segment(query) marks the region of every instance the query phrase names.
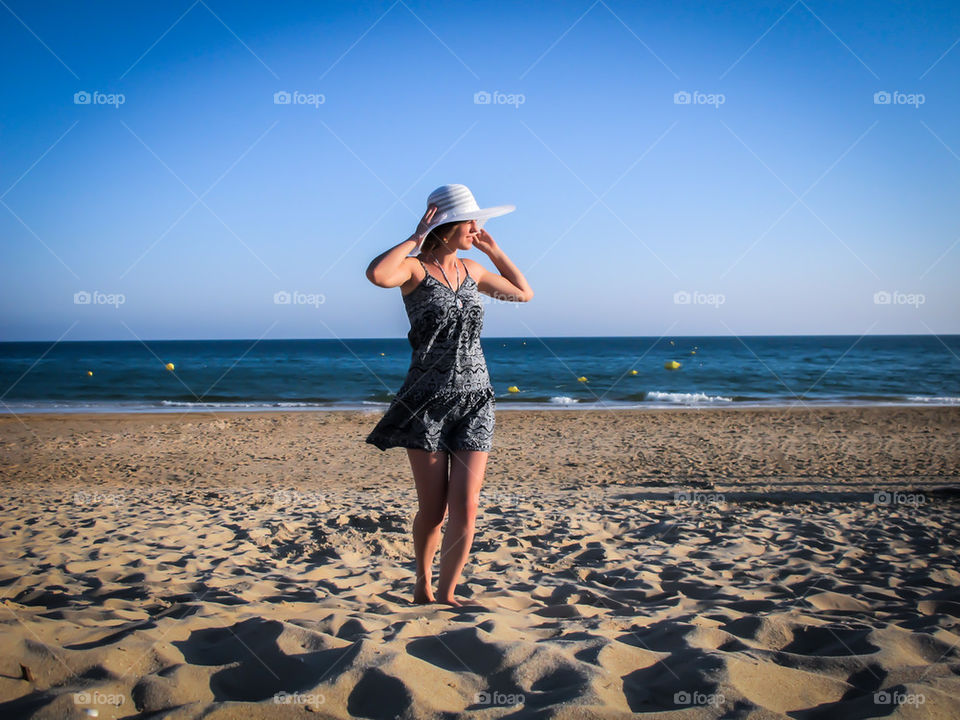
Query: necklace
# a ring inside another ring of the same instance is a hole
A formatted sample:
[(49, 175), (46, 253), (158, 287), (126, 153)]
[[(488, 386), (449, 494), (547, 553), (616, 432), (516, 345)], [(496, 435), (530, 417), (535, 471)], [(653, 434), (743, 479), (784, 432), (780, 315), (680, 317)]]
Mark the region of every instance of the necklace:
[(462, 308), (463, 304), (462, 299), (459, 298), (458, 294), (460, 287), (459, 263), (456, 264), (456, 275), (458, 288), (454, 290), (448, 279), (442, 266), (436, 258), (434, 258), (434, 262), (441, 271), (445, 280), (450, 288), (454, 293), (456, 300), (456, 304), (458, 308)]

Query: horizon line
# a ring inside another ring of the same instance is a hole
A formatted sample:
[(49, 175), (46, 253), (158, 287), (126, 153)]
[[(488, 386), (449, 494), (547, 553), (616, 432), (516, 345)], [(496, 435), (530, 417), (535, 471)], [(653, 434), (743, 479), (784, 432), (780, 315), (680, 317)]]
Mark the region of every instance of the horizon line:
[[(854, 333), (783, 333), (779, 334), (761, 333), (751, 333), (712, 335), (539, 335), (507, 336), (483, 336), (480, 340), (557, 339), (616, 339), (639, 338), (645, 339), (656, 338), (710, 338), (767, 337), (771, 338), (792, 337), (958, 337), (960, 333), (951, 332), (941, 333), (870, 333), (866, 334)], [(275, 338), (173, 338), (60, 340), (58, 344), (86, 342), (108, 342), (125, 343), (154, 342), (233, 342), (242, 341), (264, 343), (262, 342), (299, 341), (305, 342), (326, 341), (336, 342), (378, 340), (408, 340), (407, 335), (400, 336), (366, 337), (297, 337)], [(0, 340), (0, 345), (11, 344), (42, 343), (58, 342), (52, 339), (38, 339), (36, 340)]]

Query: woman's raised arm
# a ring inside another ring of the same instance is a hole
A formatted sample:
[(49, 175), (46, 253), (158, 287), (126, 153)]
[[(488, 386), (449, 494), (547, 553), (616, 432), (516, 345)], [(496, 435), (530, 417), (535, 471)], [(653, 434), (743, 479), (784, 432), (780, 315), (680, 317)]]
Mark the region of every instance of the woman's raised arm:
[[(387, 288), (396, 287), (408, 281), (411, 276), (408, 268), (404, 267), (403, 261), (410, 252), (420, 241), (437, 209), (435, 205), (431, 205), (422, 217), (414, 234), (394, 247), (378, 255), (369, 265), (366, 271), (366, 276), (374, 285)], [(414, 242), (413, 246), (408, 244)]]

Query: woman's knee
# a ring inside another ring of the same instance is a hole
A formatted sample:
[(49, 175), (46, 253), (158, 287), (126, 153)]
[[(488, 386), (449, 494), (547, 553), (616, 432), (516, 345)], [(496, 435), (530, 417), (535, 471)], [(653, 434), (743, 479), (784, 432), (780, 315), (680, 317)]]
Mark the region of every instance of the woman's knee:
[(446, 514), (446, 504), (436, 507), (424, 508), (420, 508), (417, 514), (420, 523), (430, 529), (436, 528), (442, 524)]
[(479, 508), (479, 499), (474, 497), (468, 497), (455, 500), (451, 499), (448, 503), (449, 512), (452, 519), (463, 520), (474, 520), (477, 516)]

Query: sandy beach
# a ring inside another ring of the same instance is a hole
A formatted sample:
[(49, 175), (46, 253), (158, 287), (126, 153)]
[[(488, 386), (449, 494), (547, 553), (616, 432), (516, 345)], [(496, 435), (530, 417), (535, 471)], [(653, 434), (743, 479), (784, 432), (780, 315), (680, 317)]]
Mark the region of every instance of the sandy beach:
[(960, 407), (797, 408), (499, 412), (472, 552), (457, 593), (467, 606), (412, 605), (414, 565), (411, 529), (417, 499), (405, 450), (380, 451), (362, 442), (378, 412), (38, 415), (0, 417), (0, 594), (0, 718), (502, 718), (960, 718)]

